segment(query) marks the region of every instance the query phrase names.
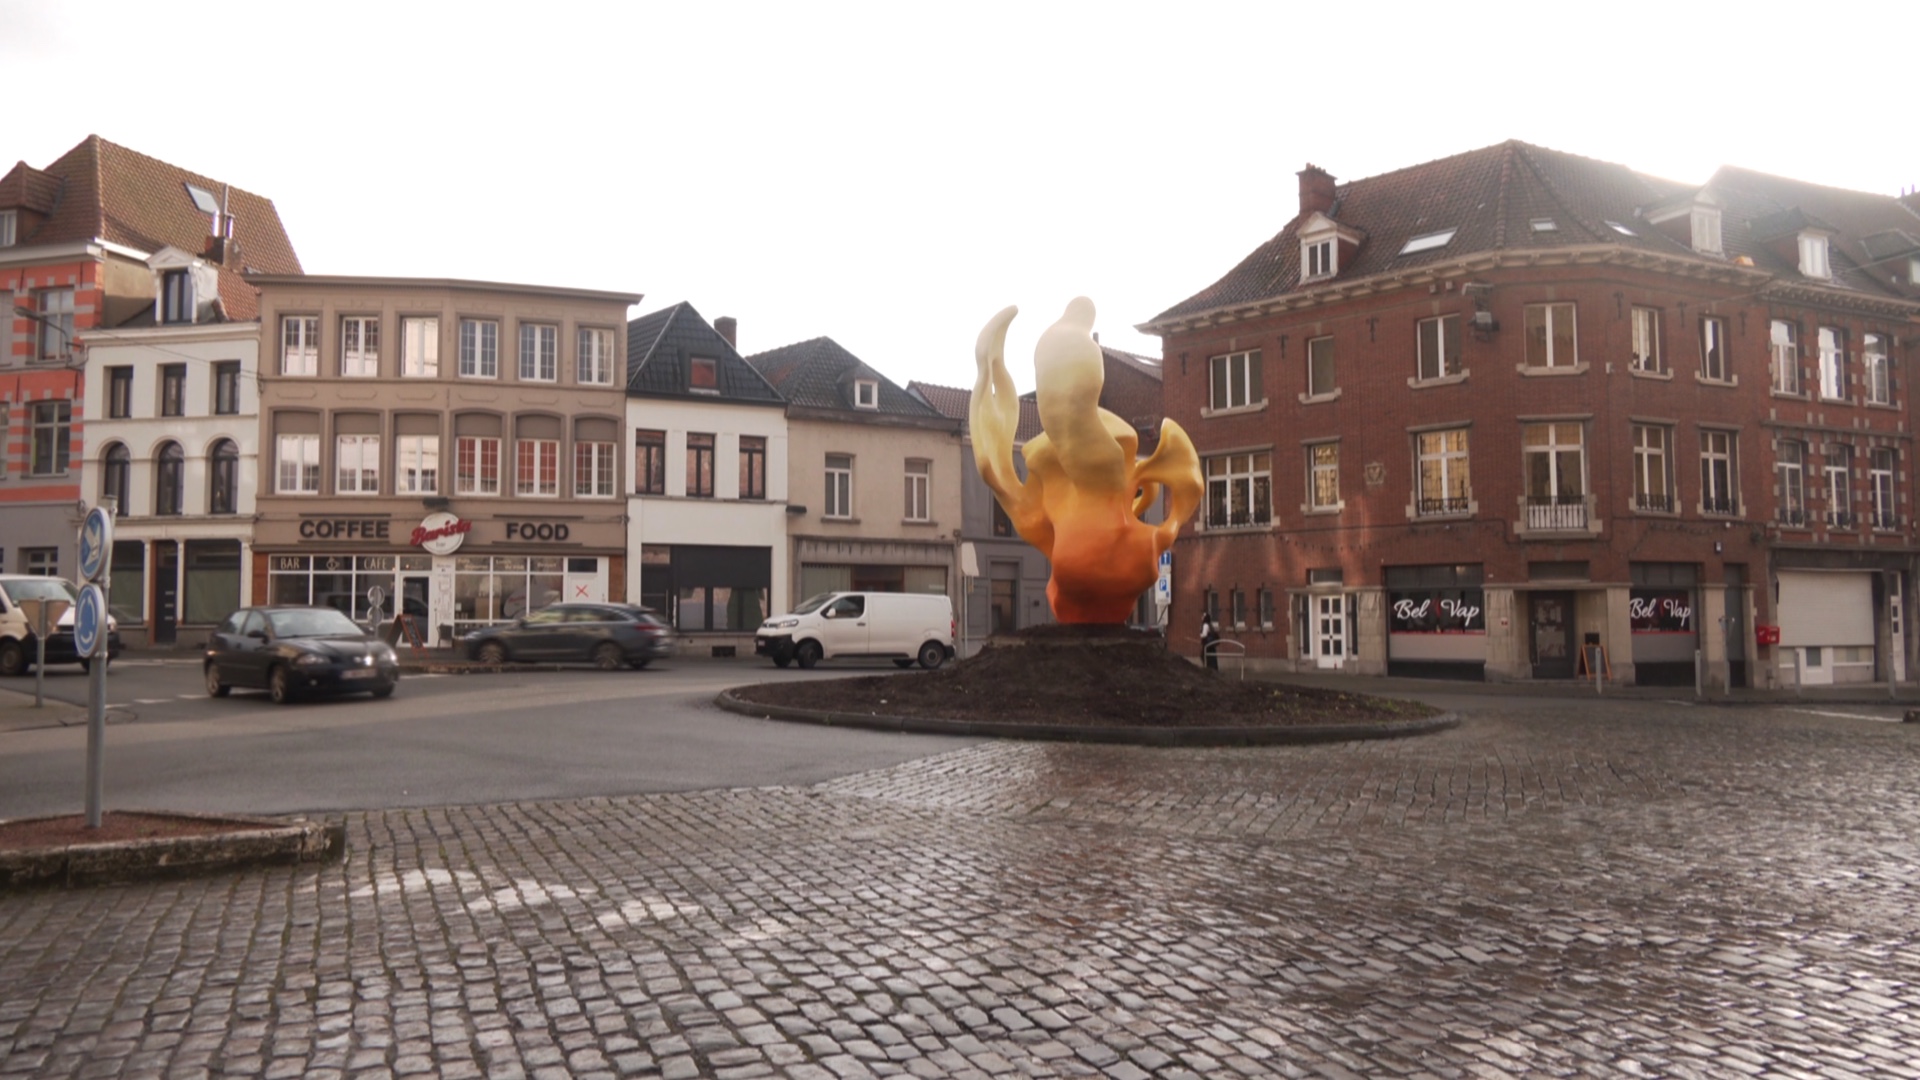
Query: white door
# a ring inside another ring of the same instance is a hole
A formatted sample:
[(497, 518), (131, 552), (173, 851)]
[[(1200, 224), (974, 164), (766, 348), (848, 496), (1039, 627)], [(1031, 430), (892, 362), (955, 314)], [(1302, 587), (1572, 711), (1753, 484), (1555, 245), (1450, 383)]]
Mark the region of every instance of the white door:
[[(563, 598), (568, 602), (591, 603), (604, 603), (607, 599), (607, 571), (609, 559), (601, 558), (589, 560), (571, 556), (566, 564), (568, 568), (563, 580)], [(578, 569), (574, 567), (585, 567), (589, 561), (595, 565), (591, 571)]]
[(1316, 666), (1322, 668), (1337, 668), (1343, 665), (1348, 652), (1346, 608), (1347, 598), (1344, 594), (1319, 595), (1313, 598), (1315, 617), (1314, 639)]

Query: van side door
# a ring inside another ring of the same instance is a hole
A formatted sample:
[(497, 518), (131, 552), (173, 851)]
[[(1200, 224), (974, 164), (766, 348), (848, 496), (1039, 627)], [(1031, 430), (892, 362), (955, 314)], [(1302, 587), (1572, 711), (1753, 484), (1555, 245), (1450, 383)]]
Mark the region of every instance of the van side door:
[(821, 610), (820, 633), (826, 656), (864, 655), (870, 651), (870, 621), (867, 610), (867, 597), (859, 593), (837, 597)]

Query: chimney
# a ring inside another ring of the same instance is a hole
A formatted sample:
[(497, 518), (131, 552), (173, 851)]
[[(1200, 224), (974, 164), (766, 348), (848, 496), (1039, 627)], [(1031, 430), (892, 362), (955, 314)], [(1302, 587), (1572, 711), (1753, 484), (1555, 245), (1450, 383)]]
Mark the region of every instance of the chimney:
[(1299, 216), (1304, 217), (1313, 212), (1330, 213), (1334, 205), (1336, 184), (1335, 177), (1309, 162), (1298, 174), (1299, 180)]
[(727, 343), (731, 347), (737, 348), (737, 321), (734, 317), (722, 316), (714, 319), (713, 326), (716, 331)]

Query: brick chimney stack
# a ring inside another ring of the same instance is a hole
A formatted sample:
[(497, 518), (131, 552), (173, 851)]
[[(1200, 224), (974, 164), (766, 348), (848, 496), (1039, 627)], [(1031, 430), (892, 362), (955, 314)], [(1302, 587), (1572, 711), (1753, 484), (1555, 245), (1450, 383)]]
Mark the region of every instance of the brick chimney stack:
[(726, 316), (715, 317), (713, 327), (725, 340), (729, 346), (737, 348), (737, 321), (734, 317)]
[(1318, 166), (1309, 163), (1298, 173), (1299, 181), (1299, 216), (1304, 217), (1314, 212), (1331, 213), (1335, 200), (1336, 178)]

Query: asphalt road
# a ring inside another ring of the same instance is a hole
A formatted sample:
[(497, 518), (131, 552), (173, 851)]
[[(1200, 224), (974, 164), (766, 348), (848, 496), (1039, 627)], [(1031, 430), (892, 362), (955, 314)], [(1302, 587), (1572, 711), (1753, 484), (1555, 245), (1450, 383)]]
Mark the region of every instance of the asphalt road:
[[(638, 672), (565, 671), (405, 677), (395, 697), (379, 702), (364, 695), (275, 706), (260, 692), (237, 690), (226, 700), (207, 697), (195, 659), (117, 661), (109, 674), (105, 790), (107, 808), (284, 814), (622, 795), (773, 785), (807, 785), (936, 753), (976, 741), (826, 728), (751, 719), (719, 710), (711, 700), (724, 687), (759, 681), (816, 679), (897, 671), (891, 664), (781, 671), (752, 661), (671, 660)], [(84, 804), (85, 730), (81, 724), (0, 730), (0, 819), (77, 811)], [(45, 681), (48, 699), (84, 705), (88, 684), (77, 668), (53, 668)], [(32, 692), (31, 678), (8, 681), (7, 689)]]

